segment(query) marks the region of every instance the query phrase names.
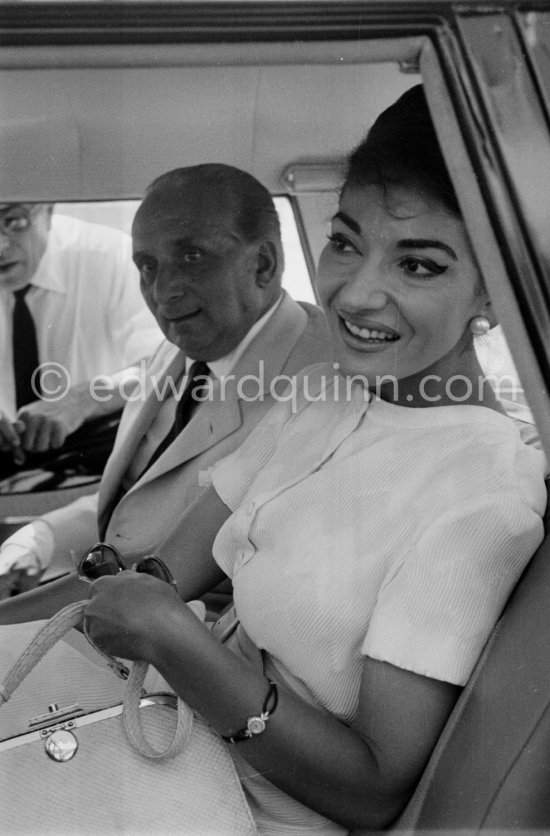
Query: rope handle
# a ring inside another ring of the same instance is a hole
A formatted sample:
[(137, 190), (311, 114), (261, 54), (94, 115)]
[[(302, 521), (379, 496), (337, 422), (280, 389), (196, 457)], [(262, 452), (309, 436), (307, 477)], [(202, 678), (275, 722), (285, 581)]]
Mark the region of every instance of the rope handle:
[[(193, 724), (193, 711), (181, 698), (177, 697), (177, 723), (172, 741), (166, 749), (162, 750), (155, 749), (146, 738), (143, 730), (142, 719), (139, 708), (139, 703), (148, 666), (147, 662), (135, 662), (127, 682), (124, 701), (123, 716), (124, 725), (127, 736), (133, 748), (140, 754), (151, 759), (164, 759), (173, 757), (183, 750), (191, 735)], [(186, 604), (193, 612), (199, 620), (204, 621), (206, 612), (204, 603), (200, 601), (191, 601)]]
[(143, 683), (148, 669), (148, 662), (135, 662), (127, 682), (123, 706), (123, 723), (129, 742), (136, 752), (147, 758), (157, 760), (172, 758), (180, 753), (189, 741), (193, 726), (193, 713), (191, 709), (181, 698), (177, 697), (177, 718), (176, 727), (171, 741), (165, 749), (157, 749), (148, 741), (144, 733), (142, 720), (143, 716), (140, 709), (140, 701)]
[(89, 601), (85, 600), (72, 603), (55, 614), (33, 638), (9, 671), (4, 681), (0, 686), (0, 706), (8, 701), (16, 690), (39, 662), (70, 629), (82, 623), (84, 611)]
[[(174, 757), (182, 751), (191, 736), (193, 721), (193, 712), (182, 699), (177, 698), (177, 722), (173, 737), (168, 747), (163, 750), (158, 750), (146, 739), (143, 729), (140, 705), (143, 684), (149, 667), (147, 662), (135, 662), (127, 682), (123, 705), (123, 716), (124, 726), (130, 743), (135, 750), (144, 757), (158, 760)], [(85, 609), (90, 601), (84, 600), (70, 604), (55, 614), (33, 638), (9, 671), (4, 681), (0, 686), (0, 706), (8, 701), (16, 690), (41, 660), (70, 629), (83, 624)], [(198, 602), (190, 602), (191, 607), (199, 619), (204, 619), (204, 606)]]

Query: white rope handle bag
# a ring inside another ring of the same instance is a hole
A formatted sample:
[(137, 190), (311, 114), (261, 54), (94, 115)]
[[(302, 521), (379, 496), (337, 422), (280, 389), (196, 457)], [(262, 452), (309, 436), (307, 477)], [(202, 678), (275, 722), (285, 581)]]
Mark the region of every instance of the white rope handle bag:
[[(3, 832), (24, 832), (28, 834), (129, 834), (143, 833), (214, 834), (256, 835), (256, 829), (230, 756), (221, 738), (180, 699), (171, 694), (141, 694), (148, 666), (145, 662), (134, 663), (126, 686), (124, 702), (85, 714), (79, 706), (51, 705), (46, 713), (29, 720), (29, 730), (0, 741), (0, 798)], [(81, 624), (87, 601), (81, 601), (62, 609), (39, 631), (16, 661), (0, 686), (0, 709), (21, 687), (26, 677), (40, 665), (47, 665), (47, 654), (71, 628)]]

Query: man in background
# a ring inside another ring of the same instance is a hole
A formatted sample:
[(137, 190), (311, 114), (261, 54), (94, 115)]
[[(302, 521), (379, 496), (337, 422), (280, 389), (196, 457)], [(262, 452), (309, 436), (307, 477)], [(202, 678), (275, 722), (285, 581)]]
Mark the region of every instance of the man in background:
[[(135, 379), (137, 363), (152, 354), (163, 337), (141, 297), (137, 274), (131, 259), (131, 242), (128, 235), (112, 228), (54, 214), (52, 204), (10, 203), (0, 205), (0, 449), (6, 453), (0, 461), (0, 477), (24, 461), (25, 455), (60, 448), (68, 436), (86, 421), (121, 410), (124, 403), (124, 381)], [(106, 378), (94, 388), (89, 385), (99, 374)]]
[[(208, 483), (208, 471), (218, 460), (236, 450), (287, 387), (289, 378), (308, 365), (333, 358), (330, 334), (323, 312), (316, 306), (295, 302), (280, 288), (284, 264), (278, 215), (269, 192), (251, 175), (230, 166), (213, 164), (174, 170), (152, 182), (137, 213), (132, 230), (134, 261), (139, 271), (143, 296), (166, 338), (149, 366), (144, 397), (127, 404), (113, 451), (103, 475), (98, 496), (81, 498), (67, 507), (53, 511), (8, 538), (0, 551), (0, 569), (4, 571), (7, 589), (19, 566), (40, 573), (50, 562), (60, 570), (72, 567), (71, 550), (79, 557), (98, 540), (113, 544), (129, 563), (157, 549), (170, 533), (175, 552), (161, 556), (169, 565), (185, 558), (186, 520), (192, 504)], [(4, 602), (0, 607), (0, 623), (46, 617), (83, 593), (75, 574)]]

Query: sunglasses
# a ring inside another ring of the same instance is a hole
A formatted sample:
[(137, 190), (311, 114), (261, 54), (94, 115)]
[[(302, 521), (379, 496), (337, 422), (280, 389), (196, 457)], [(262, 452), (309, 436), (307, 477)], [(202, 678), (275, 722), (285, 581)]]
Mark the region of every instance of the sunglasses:
[[(96, 543), (78, 560), (74, 552), (71, 552), (79, 578), (90, 583), (103, 576), (111, 576), (126, 570), (125, 564), (116, 548), (106, 543)], [(132, 570), (150, 575), (170, 584), (177, 590), (176, 583), (170, 571), (163, 561), (157, 555), (147, 555), (133, 565)]]
[[(105, 543), (97, 543), (85, 552), (82, 558), (77, 559), (75, 552), (70, 551), (79, 577), (84, 581), (92, 582), (101, 577), (115, 575), (127, 569), (120, 554), (115, 547)], [(132, 570), (150, 575), (168, 583), (177, 590), (176, 583), (169, 569), (160, 558), (154, 555), (147, 555), (132, 566)], [(82, 630), (86, 638), (94, 648), (106, 661), (115, 674), (123, 680), (127, 680), (130, 672), (129, 668), (121, 661), (110, 656), (100, 649), (89, 636), (86, 627), (86, 622), (84, 618)]]

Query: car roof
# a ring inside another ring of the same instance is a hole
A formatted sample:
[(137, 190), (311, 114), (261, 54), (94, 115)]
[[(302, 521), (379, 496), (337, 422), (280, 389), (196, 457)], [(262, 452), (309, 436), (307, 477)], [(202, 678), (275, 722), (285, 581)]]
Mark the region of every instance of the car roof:
[[(122, 199), (141, 197), (145, 186), (165, 170), (208, 160), (232, 164), (252, 172), (275, 194), (286, 190), (285, 173), (290, 165), (317, 164), (327, 168), (320, 177), (335, 190), (339, 183), (333, 179), (345, 154), (361, 139), (378, 113), (420, 77), (399, 71), (412, 65), (422, 43), (418, 37), (378, 38), (373, 42), (341, 39), (301, 41), (277, 41), (202, 43), (174, 43), (159, 34), (156, 43), (137, 43), (126, 37), (118, 44), (97, 43), (97, 31), (93, 30), (93, 42), (74, 44), (72, 27), (66, 34), (71, 43), (54, 43), (41, 40), (30, 49), (0, 43), (0, 186), (4, 201)], [(82, 23), (82, 31), (103, 20), (103, 5), (77, 2), (91, 14)], [(37, 40), (28, 23), (17, 29), (19, 39)], [(6, 6), (0, 6), (0, 42), (10, 27), (1, 25)], [(37, 32), (43, 35), (49, 27), (32, 17)], [(55, 17), (50, 20), (54, 39)], [(141, 34), (152, 34), (146, 25)], [(36, 10), (36, 3), (22, 5)], [(77, 26), (71, 13), (71, 27)]]

